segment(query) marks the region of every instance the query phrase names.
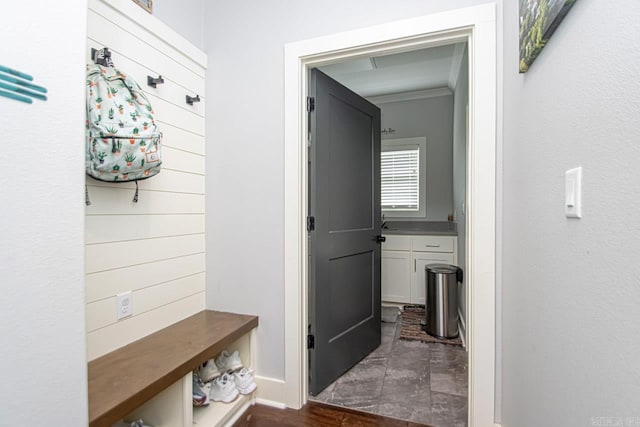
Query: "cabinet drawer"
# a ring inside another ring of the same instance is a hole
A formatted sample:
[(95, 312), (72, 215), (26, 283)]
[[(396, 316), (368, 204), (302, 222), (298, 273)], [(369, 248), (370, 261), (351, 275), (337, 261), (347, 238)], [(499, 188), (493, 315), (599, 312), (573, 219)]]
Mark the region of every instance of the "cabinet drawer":
[(402, 250), (407, 251), (411, 250), (411, 236), (389, 235), (385, 235), (386, 241), (382, 243), (382, 250)]
[(440, 252), (454, 252), (454, 247), (456, 236), (413, 236), (411, 240), (413, 251)]

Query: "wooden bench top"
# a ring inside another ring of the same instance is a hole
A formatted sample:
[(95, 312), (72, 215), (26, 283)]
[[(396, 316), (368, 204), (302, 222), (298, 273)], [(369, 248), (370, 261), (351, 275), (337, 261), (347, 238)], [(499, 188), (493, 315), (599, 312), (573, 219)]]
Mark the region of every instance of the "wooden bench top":
[(216, 356), (239, 338), (258, 326), (258, 318), (255, 316), (205, 310), (190, 317), (94, 360), (88, 363), (89, 426), (110, 426), (183, 377), (204, 361)]

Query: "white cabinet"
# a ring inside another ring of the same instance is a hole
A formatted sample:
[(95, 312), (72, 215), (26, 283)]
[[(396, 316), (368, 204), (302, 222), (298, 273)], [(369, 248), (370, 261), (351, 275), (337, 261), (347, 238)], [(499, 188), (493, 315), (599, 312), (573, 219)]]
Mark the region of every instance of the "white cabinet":
[(382, 250), (382, 275), (381, 279), (382, 285), (382, 294), (381, 296), (383, 301), (402, 302), (409, 302), (411, 293), (411, 277), (410, 273), (411, 261), (411, 255), (409, 251), (392, 251)]
[(414, 252), (434, 252), (455, 253), (455, 248), (456, 240), (455, 236), (413, 236), (411, 239), (411, 247)]
[(457, 236), (395, 235), (386, 235), (386, 240), (382, 248), (382, 301), (396, 303), (426, 304), (425, 291), (425, 266), (434, 263), (457, 264)]
[(392, 250), (397, 251), (410, 251), (412, 243), (411, 236), (401, 235), (385, 235), (386, 240), (383, 242), (382, 247), (383, 252)]

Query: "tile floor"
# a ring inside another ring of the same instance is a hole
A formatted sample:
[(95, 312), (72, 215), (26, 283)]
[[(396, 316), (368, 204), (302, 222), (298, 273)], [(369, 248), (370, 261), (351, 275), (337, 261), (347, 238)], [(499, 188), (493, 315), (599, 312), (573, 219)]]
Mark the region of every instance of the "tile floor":
[(399, 339), (400, 321), (393, 323), (382, 323), (382, 345), (318, 395), (310, 399), (409, 421), (441, 427), (463, 427), (467, 425), (467, 352), (461, 347), (439, 344), (430, 344)]

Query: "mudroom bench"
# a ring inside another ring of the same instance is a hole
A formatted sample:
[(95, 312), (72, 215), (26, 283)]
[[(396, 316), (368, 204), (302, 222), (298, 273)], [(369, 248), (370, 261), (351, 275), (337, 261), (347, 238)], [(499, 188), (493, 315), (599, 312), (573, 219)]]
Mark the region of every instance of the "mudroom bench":
[(129, 421), (140, 418), (155, 427), (170, 426), (190, 427), (194, 424), (208, 427), (221, 426), (252, 403), (253, 395), (240, 396), (236, 401), (228, 404), (213, 402), (207, 407), (192, 408), (192, 370), (205, 361), (216, 356), (225, 349), (238, 350), (245, 367), (255, 367), (255, 346), (258, 317), (217, 311), (205, 310), (92, 361), (88, 365), (89, 426), (110, 426), (122, 419)]

